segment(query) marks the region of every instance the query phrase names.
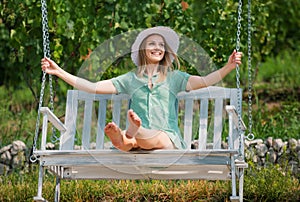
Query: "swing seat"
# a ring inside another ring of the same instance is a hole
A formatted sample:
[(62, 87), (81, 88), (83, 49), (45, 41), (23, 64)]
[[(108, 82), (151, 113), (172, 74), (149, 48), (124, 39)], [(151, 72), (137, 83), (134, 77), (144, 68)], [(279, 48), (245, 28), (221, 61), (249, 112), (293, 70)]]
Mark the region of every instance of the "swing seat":
[[(43, 115), (43, 123), (40, 149), (34, 151), (35, 156), (39, 156), (40, 166), (38, 190), (38, 194), (33, 200), (38, 201), (45, 201), (42, 196), (43, 172), (45, 168), (56, 175), (56, 183), (55, 200), (59, 202), (60, 186), (60, 179), (66, 179), (70, 180), (81, 179), (193, 179), (222, 180), (231, 180), (232, 184), (232, 201), (243, 201), (243, 178), (244, 170), (247, 166), (243, 158), (244, 147), (243, 142), (243, 135), (246, 128), (243, 122), (238, 120), (238, 114), (236, 109), (240, 109), (238, 98), (241, 93), (241, 89), (217, 87), (213, 86), (189, 92), (182, 92), (178, 94), (178, 123), (188, 148), (183, 150), (155, 150), (151, 151), (139, 150), (127, 152), (122, 152), (112, 147), (106, 148), (107, 140), (103, 130), (108, 121), (113, 121), (122, 128), (127, 128), (126, 116), (130, 100), (130, 96), (123, 94), (114, 95), (92, 94), (76, 90), (69, 90), (67, 96), (65, 120), (63, 124), (46, 106), (39, 109)], [(46, 150), (47, 137), (48, 121), (60, 131), (59, 148), (52, 150)], [(222, 148), (222, 140), (227, 140), (228, 146)], [(238, 126), (243, 133), (239, 136)], [(235, 187), (238, 179), (240, 187)]]

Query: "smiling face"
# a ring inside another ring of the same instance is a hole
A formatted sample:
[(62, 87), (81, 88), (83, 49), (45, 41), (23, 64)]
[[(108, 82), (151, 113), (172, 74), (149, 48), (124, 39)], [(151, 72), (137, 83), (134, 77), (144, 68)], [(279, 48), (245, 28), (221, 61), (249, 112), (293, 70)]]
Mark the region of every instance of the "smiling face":
[(151, 35), (145, 39), (145, 43), (143, 48), (145, 52), (146, 60), (148, 64), (159, 64), (160, 61), (164, 58), (165, 52), (165, 42), (162, 36), (155, 34), (153, 35)]

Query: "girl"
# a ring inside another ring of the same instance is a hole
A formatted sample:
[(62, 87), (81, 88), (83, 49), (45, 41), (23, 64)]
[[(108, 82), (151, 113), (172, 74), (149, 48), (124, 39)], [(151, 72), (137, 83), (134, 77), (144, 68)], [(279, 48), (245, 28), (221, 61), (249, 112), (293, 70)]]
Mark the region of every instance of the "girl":
[(234, 51), (230, 56), (226, 65), (220, 69), (211, 73), (204, 77), (192, 75), (186, 73), (178, 70), (173, 70), (173, 65), (180, 66), (176, 53), (179, 46), (179, 38), (175, 31), (168, 27), (159, 26), (147, 29), (140, 32), (132, 46), (131, 51), (131, 59), (137, 67), (136, 71), (127, 73), (112, 79), (100, 81), (94, 83), (70, 74), (59, 67), (55, 62), (48, 58), (41, 59), (41, 67), (46, 73), (58, 76), (66, 82), (76, 88), (90, 93), (109, 94), (124, 93), (129, 94), (131, 98), (130, 107), (127, 114), (129, 125), (127, 129), (123, 131), (113, 122), (107, 124), (104, 130), (114, 146), (120, 150), (125, 151), (129, 151), (135, 148), (148, 149), (181, 149), (186, 148), (178, 127), (177, 116), (177, 108), (178, 102), (176, 96), (180, 91), (189, 91), (205, 87), (216, 84), (235, 68), (237, 64), (241, 64), (242, 53)]

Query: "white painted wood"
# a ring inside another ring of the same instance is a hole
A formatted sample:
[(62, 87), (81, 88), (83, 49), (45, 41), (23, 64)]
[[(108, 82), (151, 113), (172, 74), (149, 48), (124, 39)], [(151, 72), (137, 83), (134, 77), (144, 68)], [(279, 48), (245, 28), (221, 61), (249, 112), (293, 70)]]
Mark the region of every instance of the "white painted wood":
[(82, 134), (85, 134), (83, 135), (82, 136), (82, 149), (86, 150), (89, 149), (90, 149), (90, 141), (91, 133), (92, 119), (93, 101), (94, 100), (86, 100), (85, 103), (84, 110), (84, 114), (83, 127)]
[(121, 99), (114, 99), (113, 104), (113, 122), (117, 124), (118, 125), (120, 125), (120, 121), (121, 107)]
[(47, 138), (46, 140), (47, 135), (48, 123), (48, 114), (44, 114), (43, 119), (42, 134), (41, 146), (41, 150), (46, 150), (46, 144)]
[(106, 112), (107, 100), (100, 100), (99, 103), (97, 126), (96, 146), (96, 149), (103, 149), (104, 147), (104, 130), (106, 122)]
[[(239, 123), (238, 112), (237, 112), (235, 107), (231, 105), (227, 105), (226, 107), (226, 111), (232, 115), (232, 120), (235, 127), (237, 128), (239, 127)], [(245, 124), (241, 118), (240, 123), (241, 125), (240, 126), (242, 131), (245, 131), (247, 129)]]
[(199, 138), (198, 140), (199, 150), (206, 150), (207, 139), (208, 119), (208, 99), (201, 99), (200, 108), (199, 126)]
[[(42, 141), (41, 149), (33, 152), (40, 157), (41, 167), (45, 167), (62, 179), (209, 179), (232, 180), (233, 189), (235, 189), (236, 183), (236, 165), (235, 160), (237, 155), (240, 150), (238, 142), (239, 138), (237, 132), (237, 127), (236, 123), (237, 113), (235, 109), (237, 106), (237, 89), (233, 89), (218, 87), (209, 87), (189, 92), (183, 92), (178, 94), (178, 100), (184, 100), (184, 109), (178, 113), (184, 113), (183, 129), (184, 133), (184, 139), (188, 146), (187, 150), (166, 150), (122, 152), (115, 149), (104, 149), (104, 129), (107, 119), (111, 118), (109, 113), (107, 113), (107, 109), (111, 109), (113, 121), (117, 124), (121, 124), (121, 116), (127, 108), (121, 105), (130, 99), (128, 95), (113, 95), (91, 94), (75, 90), (68, 90), (65, 123), (63, 125), (56, 116), (46, 108), (42, 110), (44, 115)], [(57, 128), (61, 131), (60, 146), (59, 150), (45, 150), (45, 142), (47, 134), (46, 128), (48, 120)], [(231, 106), (226, 108), (228, 113), (229, 129), (228, 139), (229, 143), (229, 149), (222, 149), (221, 145), (224, 115), (224, 104), (229, 102)], [(97, 122), (96, 150), (90, 149), (91, 133), (93, 122)], [(213, 120), (213, 145), (212, 149), (208, 149), (208, 133), (210, 120)], [(82, 142), (82, 150), (74, 150), (74, 144), (76, 131), (81, 136)], [(85, 103), (84, 108), (84, 116), (83, 120), (77, 120), (78, 108), (78, 103), (83, 101)], [(192, 138), (197, 135), (198, 132), (198, 149), (191, 149)], [(92, 120), (93, 105), (97, 106), (98, 110), (97, 120)], [(199, 128), (193, 128), (193, 118), (199, 115)], [(83, 123), (82, 133), (77, 129), (76, 122)], [(200, 110), (195, 110), (194, 104), (200, 102)], [(214, 108), (209, 110), (211, 101), (213, 104)], [(233, 198), (237, 195), (233, 190)], [(239, 168), (242, 173), (244, 168)], [(95, 102), (100, 102), (96, 105)], [(243, 129), (245, 129), (244, 122)]]
[(191, 148), (192, 132), (193, 114), (193, 99), (190, 98), (185, 100), (185, 107), (184, 124), (184, 140), (187, 145), (189, 150)]
[(65, 132), (67, 129), (65, 125), (60, 121), (48, 107), (41, 107), (40, 110), (41, 113), (48, 116), (49, 121), (53, 124), (53, 126), (61, 132)]
[(223, 110), (223, 99), (219, 98), (218, 97), (215, 101), (214, 116), (214, 129), (213, 144), (213, 148), (216, 149), (220, 149), (221, 147), (222, 134), (222, 130)]
[(71, 90), (67, 92), (66, 116), (65, 117), (65, 124), (67, 128), (66, 132), (61, 134), (60, 143), (60, 149), (63, 150), (73, 149), (74, 145), (75, 136), (76, 130), (76, 122), (78, 106), (78, 95), (79, 91)]

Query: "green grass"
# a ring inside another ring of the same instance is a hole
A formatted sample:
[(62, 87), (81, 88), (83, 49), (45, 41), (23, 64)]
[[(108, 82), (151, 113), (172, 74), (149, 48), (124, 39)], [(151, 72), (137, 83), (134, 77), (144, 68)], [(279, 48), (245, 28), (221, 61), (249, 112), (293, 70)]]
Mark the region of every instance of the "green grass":
[(300, 76), (299, 72), (300, 62), (300, 52), (289, 52), (285, 51), (281, 53), (276, 57), (270, 57), (263, 63), (259, 66), (257, 74), (256, 82), (269, 89), (284, 88), (289, 88), (291, 89), (300, 87)]
[[(231, 193), (230, 181), (187, 180), (165, 180), (163, 181), (155, 180), (73, 180), (62, 180), (61, 185), (61, 201), (74, 201), (78, 202), (85, 201), (215, 201), (228, 201)], [(283, 173), (281, 168), (277, 166), (272, 166), (268, 168), (257, 168), (252, 165), (246, 171), (244, 190), (244, 201), (296, 201), (300, 199), (300, 188), (299, 181), (287, 172)], [(37, 179), (38, 173), (35, 165), (31, 170), (21, 174), (16, 172), (9, 175), (0, 177), (0, 201), (31, 201), (37, 192)], [(55, 178), (47, 172), (44, 179), (43, 193), (43, 197), (50, 201), (54, 201)]]

